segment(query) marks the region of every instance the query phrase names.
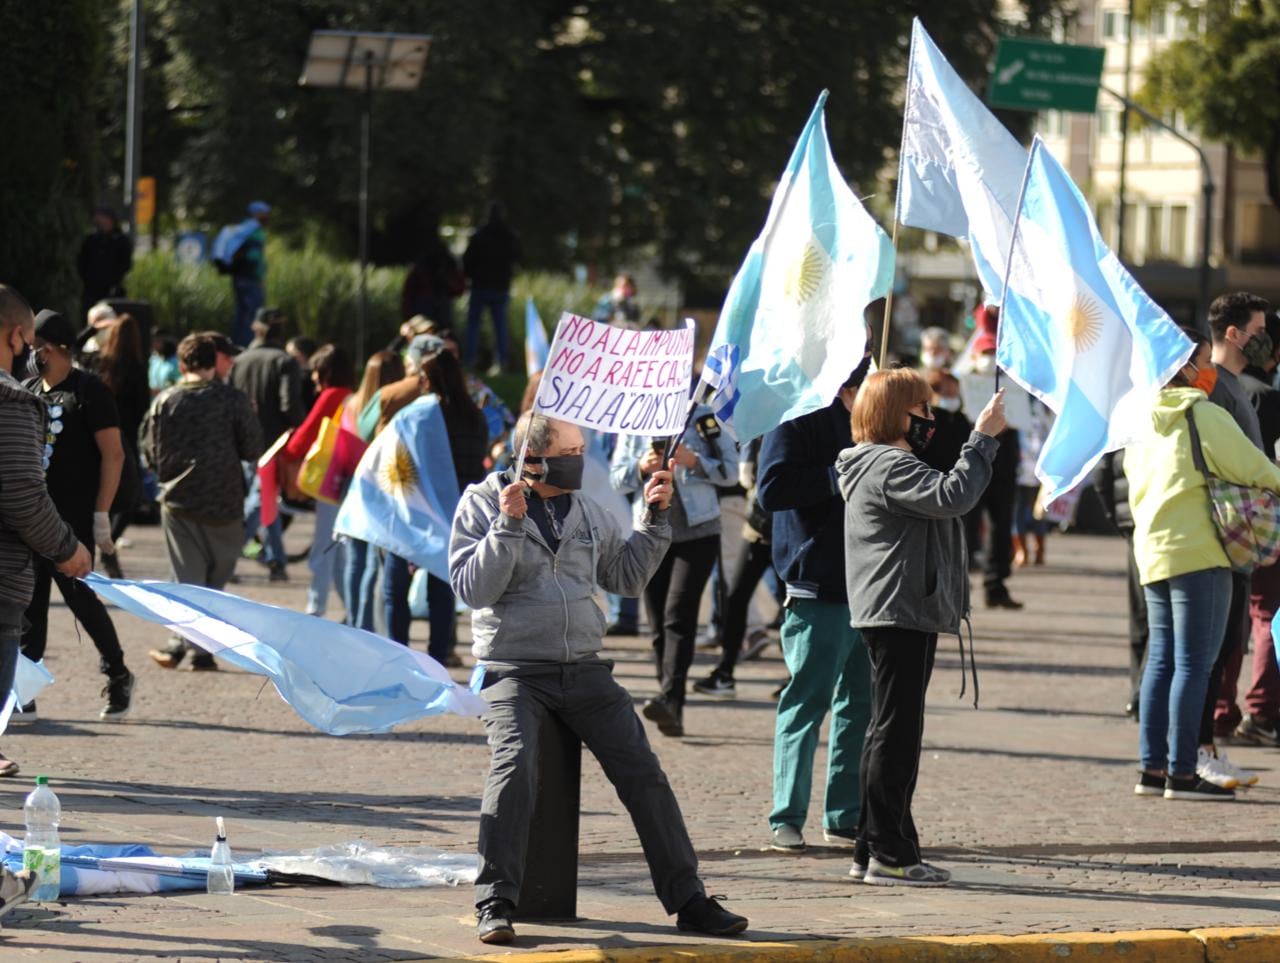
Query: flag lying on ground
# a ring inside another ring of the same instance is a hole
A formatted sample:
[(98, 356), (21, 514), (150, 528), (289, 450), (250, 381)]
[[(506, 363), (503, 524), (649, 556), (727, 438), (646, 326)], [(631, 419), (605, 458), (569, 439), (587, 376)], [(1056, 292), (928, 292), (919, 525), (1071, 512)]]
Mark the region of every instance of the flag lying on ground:
[(429, 656), (369, 632), (289, 610), (251, 601), (206, 587), (165, 582), (114, 580), (92, 573), (83, 579), (94, 592), (131, 614), (166, 627), (235, 667), (270, 678), (282, 698), (309, 724), (330, 735), (386, 731), (403, 722), (445, 713), (477, 717), (487, 704), (477, 694), (453, 681), (446, 669)]
[(544, 368), (549, 354), (549, 344), (543, 323), (532, 298), (528, 298), (526, 303), (525, 340), (526, 372), (530, 377)]
[(823, 111), (827, 93), (822, 92), (777, 187), (762, 233), (753, 243), (727, 294), (704, 369), (704, 379), (713, 389), (710, 406), (742, 442), (758, 436), (786, 421), (830, 404), (842, 384), (864, 355), (866, 329), (862, 314), (866, 304), (889, 293), (894, 273), (894, 253), (889, 239), (862, 206), (843, 179), (829, 149)]
[(436, 396), (427, 394), (398, 413), (363, 454), (338, 513), (334, 527), (335, 534), (351, 536), (398, 555), (442, 579), (448, 581), (448, 548), (452, 521), (460, 495), (443, 416)]
[(900, 223), (968, 240), (979, 277), (985, 289), (999, 299), (1020, 184), (1028, 153), (959, 77), (916, 18), (913, 27), (901, 145), (896, 217)]
[(1103, 454), (1140, 439), (1151, 432), (1150, 413), (1152, 397), (1191, 356), (1193, 345), (1163, 310), (1151, 300), (1103, 242), (1084, 196), (1038, 136), (1031, 148), (1013, 233), (998, 333), (997, 361), (1001, 368), (1058, 414), (1042, 449), (1035, 471), (1049, 489), (1044, 500), (1051, 501), (1083, 479)]
[(8, 723), (14, 711), (21, 712), (21, 707), (34, 701), (39, 693), (48, 685), (54, 682), (54, 678), (42, 661), (35, 662), (18, 653), (13, 685), (0, 708), (0, 734), (6, 731)]

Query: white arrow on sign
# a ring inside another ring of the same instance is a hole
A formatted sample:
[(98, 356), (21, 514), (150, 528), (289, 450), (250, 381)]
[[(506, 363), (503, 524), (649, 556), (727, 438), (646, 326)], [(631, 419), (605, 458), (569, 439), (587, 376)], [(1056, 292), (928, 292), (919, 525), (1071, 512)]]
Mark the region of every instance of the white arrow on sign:
[(1021, 60), (1017, 60), (1008, 65), (1007, 67), (997, 73), (997, 80), (1000, 85), (1006, 85), (1012, 81), (1015, 77), (1025, 69), (1025, 63)]

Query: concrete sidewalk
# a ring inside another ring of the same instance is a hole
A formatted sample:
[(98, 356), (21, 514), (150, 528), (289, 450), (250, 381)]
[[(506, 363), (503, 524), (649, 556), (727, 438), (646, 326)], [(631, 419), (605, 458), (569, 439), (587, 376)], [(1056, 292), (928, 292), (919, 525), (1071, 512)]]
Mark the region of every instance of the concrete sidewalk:
[[(842, 959), (1061, 959), (1062, 940), (992, 941), (989, 937), (1157, 930), (1188, 959), (1280, 959), (1269, 942), (1201, 940), (1201, 927), (1267, 927), (1280, 907), (1280, 814), (1275, 750), (1231, 746), (1233, 759), (1262, 773), (1262, 783), (1230, 805), (1200, 806), (1132, 795), (1138, 730), (1122, 713), (1127, 691), (1122, 542), (1059, 536), (1050, 541), (1050, 567), (1016, 575), (1011, 590), (1028, 605), (1024, 612), (974, 613), (983, 708), (959, 701), (959, 659), (954, 640), (943, 640), (931, 692), (916, 814), (926, 852), (956, 873), (954, 886), (929, 892), (862, 886), (847, 879), (848, 852), (818, 845), (795, 857), (767, 851), (774, 689), (785, 674), (776, 645), (741, 671), (737, 702), (690, 701), (683, 741), (651, 734), (685, 811), (709, 888), (753, 920), (748, 942), (702, 940), (678, 933), (655, 901), (629, 821), (593, 762), (584, 767), (579, 923), (521, 927), (511, 955), (574, 950), (566, 959), (672, 958), (670, 946), (705, 958)], [(472, 852), (487, 755), (478, 721), (431, 719), (387, 735), (335, 739), (309, 731), (259, 678), (236, 673), (165, 672), (145, 657), (165, 633), (122, 614), (117, 618), (131, 666), (141, 677), (136, 711), (126, 724), (101, 724), (96, 652), (59, 605), (53, 613), (48, 662), (59, 682), (40, 699), (40, 722), (10, 728), (0, 747), (24, 767), (18, 780), (0, 780), (0, 830), (21, 835), (21, 801), (36, 773), (47, 773), (63, 801), (65, 842), (140, 842), (170, 853), (209, 847), (215, 814), (227, 816), (235, 849), (302, 848), (351, 840)], [(400, 960), (481, 956), (492, 951), (475, 941), (469, 889), (297, 888), (244, 891), (229, 900), (203, 894), (95, 897), (13, 913), (0, 933), (0, 960)], [(240, 595), (301, 608), (306, 566), (293, 566), (291, 584), (267, 584), (264, 570), (245, 562)], [(611, 650), (619, 677), (640, 699), (655, 685), (645, 640), (625, 638)], [(132, 577), (165, 577), (158, 531), (140, 527), (122, 561)], [(1101, 947), (1155, 946), (1130, 936), (1098, 937), (1065, 958), (1103, 959)], [(969, 937), (941, 943), (951, 956), (926, 956), (917, 936)], [(805, 834), (820, 843), (821, 793), (816, 792)]]

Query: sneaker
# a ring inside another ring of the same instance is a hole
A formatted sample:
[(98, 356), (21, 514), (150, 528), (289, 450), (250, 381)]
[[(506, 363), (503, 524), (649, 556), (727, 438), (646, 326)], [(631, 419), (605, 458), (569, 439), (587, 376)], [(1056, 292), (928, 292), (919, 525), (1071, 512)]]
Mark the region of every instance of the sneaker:
[(902, 867), (894, 867), (883, 864), (871, 856), (863, 881), (872, 885), (897, 885), (923, 887), (938, 887), (946, 885), (951, 879), (951, 872), (924, 862)]
[(21, 706), (21, 708), (11, 714), (10, 724), (19, 723), (34, 723), (38, 718), (37, 705), (35, 699)]
[(635, 624), (615, 622), (608, 625), (605, 631), (605, 635), (610, 637), (625, 636), (633, 636), (639, 634), (639, 626)]
[(1238, 779), (1223, 766), (1219, 758), (1214, 754), (1200, 746), (1197, 753), (1196, 776), (1205, 781), (1219, 787), (1229, 790), (1236, 788), (1239, 783)]
[(101, 711), (99, 717), (103, 721), (118, 721), (124, 719), (130, 711), (132, 696), (135, 690), (136, 678), (133, 673), (126, 669), (123, 675), (108, 679), (107, 685), (103, 688), (101, 695), (107, 698), (107, 703)]
[(764, 629), (756, 629), (749, 634), (741, 657), (743, 661), (756, 661), (773, 640), (770, 634)]
[(694, 692), (719, 700), (731, 700), (736, 698), (736, 688), (734, 680), (723, 676), (717, 672), (713, 672), (705, 679), (693, 684)]
[(1024, 607), (1023, 603), (1018, 602), (1011, 597), (1008, 592), (988, 593), (985, 602), (987, 609), (1002, 609), (1014, 611), (1022, 610)]
[(1148, 773), (1144, 770), (1140, 770), (1139, 779), (1134, 788), (1134, 794), (1142, 796), (1163, 796), (1165, 783), (1165, 776)]
[(795, 853), (805, 850), (806, 844), (800, 829), (790, 825), (784, 824), (773, 829), (772, 834), (771, 849), (775, 851)]
[(839, 848), (854, 848), (857, 841), (857, 829), (833, 829), (823, 828), (823, 840), (827, 845)]
[(1222, 769), (1231, 777), (1237, 781), (1238, 787), (1247, 788), (1257, 784), (1259, 780), (1258, 774), (1252, 771), (1244, 769), (1235, 764), (1230, 760), (1225, 752), (1218, 752), (1217, 760)]
[(1255, 744), (1276, 747), (1280, 747), (1280, 728), (1275, 721), (1265, 721), (1251, 715), (1246, 715), (1236, 728), (1235, 732), (1236, 738)]
[(205, 654), (193, 655), (189, 668), (192, 672), (213, 671), (218, 671), (219, 667), (215, 659), (212, 655)]
[(645, 718), (655, 722), (663, 735), (675, 737), (682, 737), (684, 733), (682, 721), (682, 714), (679, 709), (674, 709), (665, 699), (658, 697), (647, 701), (642, 708), (642, 714)]
[(696, 932), (714, 936), (727, 936), (739, 934), (745, 930), (750, 923), (746, 917), (728, 911), (722, 904), (726, 897), (697, 895), (687, 902), (677, 913), (677, 929), (681, 931)]
[(477, 908), (477, 936), (480, 941), (487, 944), (509, 944), (515, 939), (515, 932), (512, 922), (515, 907), (510, 901), (498, 897), (488, 900)]
[(17, 906), (27, 901), (37, 882), (36, 874), (27, 868), (16, 872), (7, 866), (0, 866), (0, 918)]
[(1195, 775), (1183, 777), (1168, 776), (1166, 780), (1164, 798), (1171, 800), (1196, 801), (1230, 801), (1236, 798), (1233, 790), (1218, 786)]
[(118, 560), (118, 554), (107, 554), (103, 553), (100, 560), (103, 570), (108, 577), (112, 579), (124, 579), (125, 577)]
[(289, 581), (289, 577), (285, 565), (281, 563), (272, 563), (269, 567), (268, 582), (285, 582)]
[(849, 877), (854, 880), (859, 882), (864, 881), (868, 870), (868, 862), (861, 862), (856, 855), (848, 872)]

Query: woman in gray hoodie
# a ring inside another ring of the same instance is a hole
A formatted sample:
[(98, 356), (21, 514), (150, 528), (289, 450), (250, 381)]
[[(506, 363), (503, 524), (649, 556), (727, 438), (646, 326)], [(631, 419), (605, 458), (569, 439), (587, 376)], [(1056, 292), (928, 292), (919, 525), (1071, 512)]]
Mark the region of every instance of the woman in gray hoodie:
[(877, 372), (866, 380), (852, 409), (852, 435), (856, 447), (843, 451), (836, 465), (845, 505), (846, 578), (852, 625), (861, 631), (872, 666), (872, 717), (861, 761), (861, 809), (852, 876), (877, 885), (941, 886), (950, 880), (950, 872), (923, 862), (911, 810), (922, 744), (924, 705), (939, 633), (958, 633), (970, 604), (962, 517), (976, 505), (991, 478), (991, 465), (998, 446), (995, 438), (1005, 426), (1002, 391), (993, 397), (981, 414), (953, 469), (946, 473), (929, 468), (919, 457), (935, 431), (929, 383), (916, 371), (904, 368)]

